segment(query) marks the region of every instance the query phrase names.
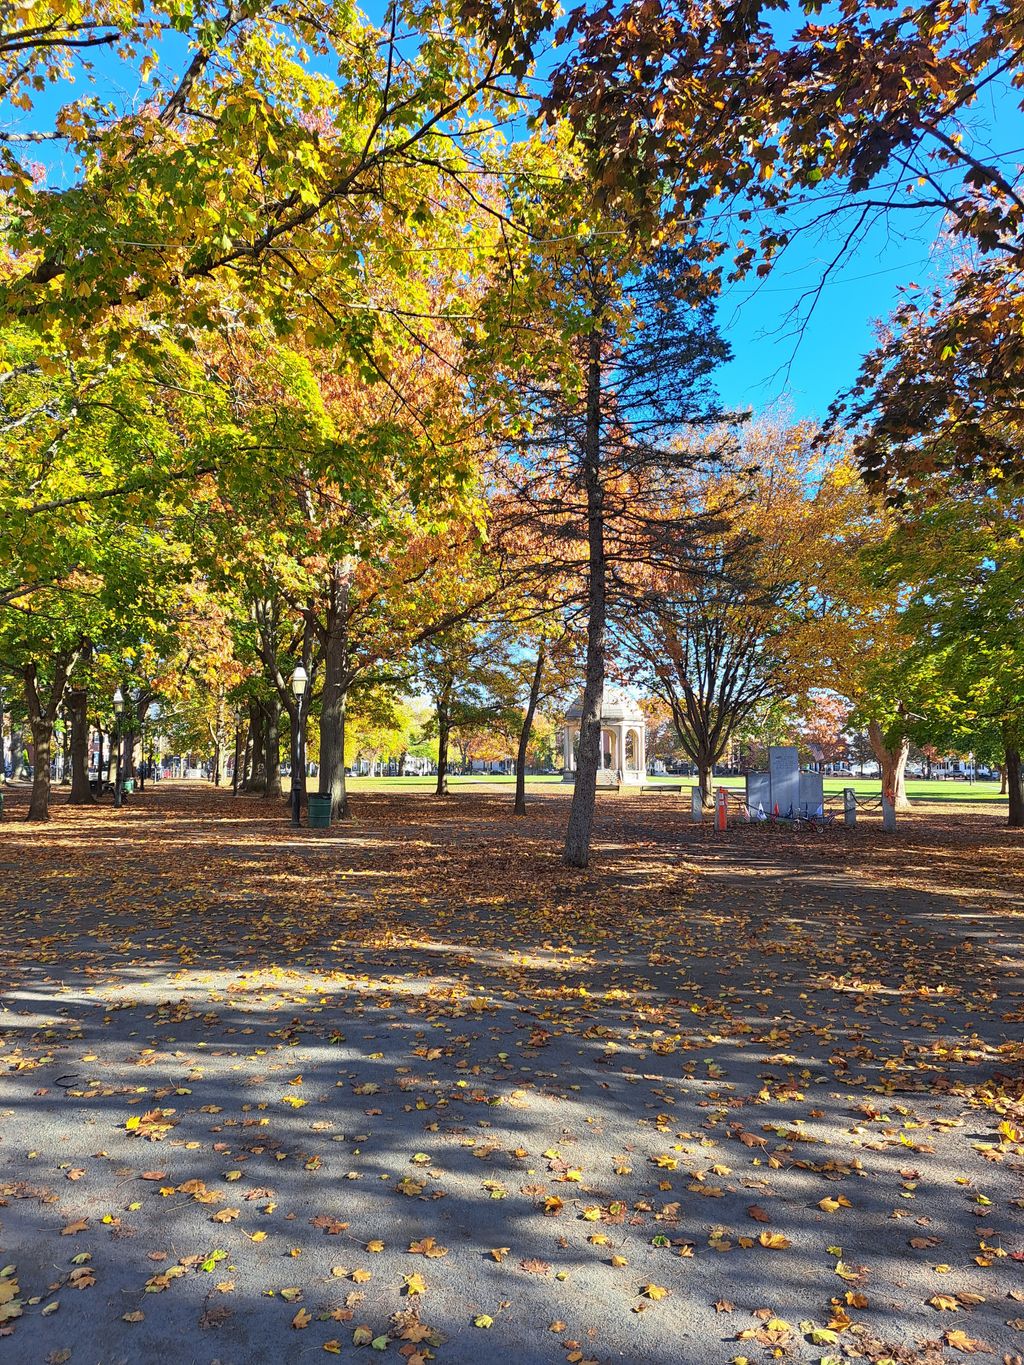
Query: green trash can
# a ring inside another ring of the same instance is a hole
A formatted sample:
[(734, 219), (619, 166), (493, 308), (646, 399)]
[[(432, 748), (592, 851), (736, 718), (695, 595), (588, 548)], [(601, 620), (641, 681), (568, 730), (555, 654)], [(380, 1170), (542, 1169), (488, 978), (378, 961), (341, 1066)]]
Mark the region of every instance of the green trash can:
[(330, 795), (314, 793), (309, 795), (307, 799), (308, 809), (308, 827), (315, 829), (325, 829), (330, 827), (331, 818), (332, 799)]
[(127, 794), (133, 793), (135, 788), (135, 783), (133, 778), (124, 779), (123, 786), (123, 791)]

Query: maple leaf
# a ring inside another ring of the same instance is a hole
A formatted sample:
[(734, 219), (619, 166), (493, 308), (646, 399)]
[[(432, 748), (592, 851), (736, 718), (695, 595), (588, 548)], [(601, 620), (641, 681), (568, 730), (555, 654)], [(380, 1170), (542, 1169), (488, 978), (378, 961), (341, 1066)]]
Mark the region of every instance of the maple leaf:
[(180, 1121), (173, 1117), (175, 1110), (155, 1108), (141, 1115), (132, 1115), (125, 1123), (125, 1129), (131, 1135), (137, 1135), (154, 1142), (161, 1139)]
[(400, 1334), (402, 1339), (414, 1343), (419, 1343), (430, 1340), (433, 1334), (430, 1328), (418, 1321), (412, 1321), (402, 1327)]
[(530, 1274), (539, 1275), (547, 1275), (551, 1270), (551, 1265), (548, 1263), (538, 1258), (527, 1258), (519, 1262), (521, 1269)]
[(992, 1354), (992, 1347), (986, 1342), (977, 1338), (971, 1338), (962, 1329), (947, 1330), (943, 1335), (943, 1342), (952, 1348), (966, 1354)]
[(640, 1290), (641, 1294), (650, 1299), (656, 1301), (663, 1299), (668, 1296), (670, 1291), (666, 1288), (653, 1283), (649, 1283), (642, 1286)]
[(434, 1237), (424, 1237), (418, 1241), (411, 1243), (408, 1249), (410, 1254), (419, 1254), (429, 1258), (440, 1258), (448, 1254), (448, 1248), (436, 1244)]
[(312, 1315), (304, 1308), (300, 1308), (296, 1313), (291, 1320), (291, 1328), (299, 1330), (304, 1329), (308, 1327), (312, 1321)]
[(421, 1295), (425, 1293), (427, 1286), (423, 1276), (416, 1272), (404, 1277), (404, 1287), (405, 1293), (409, 1296)]

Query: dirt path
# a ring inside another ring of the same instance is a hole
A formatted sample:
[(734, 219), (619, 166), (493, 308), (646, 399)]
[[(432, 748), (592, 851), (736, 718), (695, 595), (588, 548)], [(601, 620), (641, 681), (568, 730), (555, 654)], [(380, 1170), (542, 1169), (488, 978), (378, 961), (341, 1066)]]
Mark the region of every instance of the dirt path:
[(276, 807), (173, 784), (140, 798), (126, 812), (62, 810), (45, 830), (5, 821), (0, 833), (5, 932), (0, 939), (0, 1249), (0, 1353), (22, 1362), (303, 1362), (372, 1342), (385, 1359), (463, 1365), (487, 1360), (722, 1365), (736, 1359), (927, 1361), (1024, 1355), (1022, 1036), (1024, 1028), (1023, 843), (986, 812), (917, 816), (889, 843), (873, 826), (816, 836), (744, 828), (717, 839), (668, 796), (603, 800), (597, 857), (587, 873), (565, 870), (557, 850), (566, 797), (549, 792), (517, 823), (501, 797), (365, 797), (351, 826), (295, 836)]

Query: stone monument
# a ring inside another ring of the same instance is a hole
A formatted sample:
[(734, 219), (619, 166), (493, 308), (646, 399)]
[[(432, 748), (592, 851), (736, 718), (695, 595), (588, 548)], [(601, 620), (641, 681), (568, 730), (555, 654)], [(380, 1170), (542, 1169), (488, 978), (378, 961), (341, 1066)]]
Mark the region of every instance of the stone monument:
[(795, 746), (770, 746), (768, 752), (768, 772), (751, 772), (746, 775), (746, 800), (751, 818), (767, 818), (773, 815), (788, 818), (819, 816), (823, 815), (823, 780), (820, 774), (800, 771), (798, 751)]

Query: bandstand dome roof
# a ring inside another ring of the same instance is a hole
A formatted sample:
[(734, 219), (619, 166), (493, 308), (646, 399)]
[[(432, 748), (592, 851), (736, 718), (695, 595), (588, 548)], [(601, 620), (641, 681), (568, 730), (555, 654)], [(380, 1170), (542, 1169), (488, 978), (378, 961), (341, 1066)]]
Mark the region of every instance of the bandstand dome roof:
[[(645, 718), (637, 702), (620, 689), (606, 685), (604, 689), (601, 713), (602, 720), (614, 722), (630, 722), (642, 725)], [(583, 701), (582, 697), (567, 709), (565, 716), (566, 721), (579, 720), (582, 714)]]

